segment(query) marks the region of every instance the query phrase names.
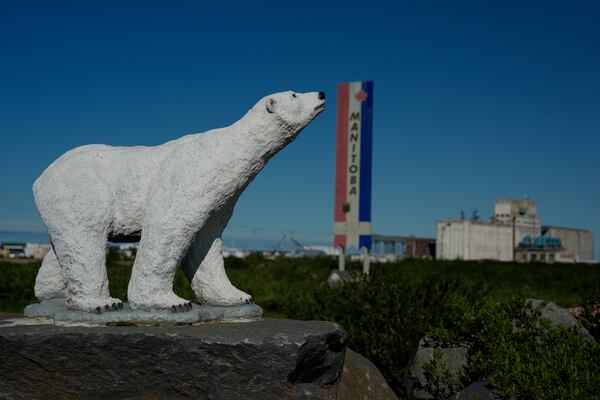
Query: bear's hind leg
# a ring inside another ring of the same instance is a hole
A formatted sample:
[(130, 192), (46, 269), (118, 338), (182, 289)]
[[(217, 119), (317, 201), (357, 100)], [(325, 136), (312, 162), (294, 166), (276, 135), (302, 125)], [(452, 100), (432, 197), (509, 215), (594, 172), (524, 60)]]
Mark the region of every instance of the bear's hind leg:
[(71, 230), (59, 236), (51, 235), (57, 257), (67, 282), (67, 298), (66, 303), (68, 308), (85, 311), (94, 312), (117, 310), (123, 307), (121, 300), (110, 297), (109, 292), (107, 273), (105, 265), (106, 257), (107, 235), (103, 232)]
[[(195, 272), (191, 281), (191, 286), (198, 300), (201, 304), (227, 306), (252, 303), (253, 299), (250, 295), (238, 289), (231, 283), (226, 274), (222, 252), (222, 241), (220, 237), (214, 240), (200, 265)], [(186, 257), (187, 262), (192, 261), (195, 257)]]
[(51, 248), (44, 258), (35, 281), (34, 292), (37, 299), (41, 301), (56, 298), (62, 298), (66, 297), (67, 282), (64, 276), (55, 253)]

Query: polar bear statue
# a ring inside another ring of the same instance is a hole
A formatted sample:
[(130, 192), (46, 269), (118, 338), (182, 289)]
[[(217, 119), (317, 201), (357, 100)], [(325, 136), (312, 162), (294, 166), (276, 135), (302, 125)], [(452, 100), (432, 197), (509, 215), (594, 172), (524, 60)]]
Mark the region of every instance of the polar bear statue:
[(231, 285), (224, 269), (221, 235), (231, 216), (239, 196), (270, 158), (292, 141), (325, 108), (324, 92), (298, 93), (287, 91), (264, 97), (239, 120), (230, 126), (198, 134), (191, 134), (155, 147), (116, 147), (105, 145), (89, 145), (76, 148), (64, 154), (49, 166), (35, 182), (33, 188), (36, 206), (51, 238), (52, 249), (44, 259), (35, 283), (35, 294), (38, 299), (65, 298), (69, 309), (97, 312), (122, 309), (122, 301), (109, 296), (107, 273), (105, 265), (108, 241), (140, 241), (128, 288), (128, 299), (133, 309), (184, 311), (191, 309), (191, 303), (174, 294), (172, 288), (177, 265), (181, 265), (200, 303), (225, 306), (252, 302), (252, 297)]

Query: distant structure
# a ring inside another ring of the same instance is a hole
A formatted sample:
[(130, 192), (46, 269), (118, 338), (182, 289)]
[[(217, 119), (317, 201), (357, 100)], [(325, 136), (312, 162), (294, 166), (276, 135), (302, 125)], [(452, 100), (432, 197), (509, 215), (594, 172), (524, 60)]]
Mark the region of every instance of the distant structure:
[(492, 222), (498, 225), (506, 225), (511, 226), (514, 232), (513, 238), (512, 249), (522, 242), (524, 236), (537, 237), (541, 235), (541, 222), (537, 214), (537, 205), (527, 197), (519, 200), (505, 199), (496, 199), (494, 215)]
[(371, 184), (372, 150), (373, 102), (373, 81), (360, 82), (342, 83), (338, 84), (338, 96), (336, 142), (336, 170), (334, 216), (334, 246), (340, 249), (339, 266), (340, 271), (345, 269), (345, 252), (349, 249), (364, 250), (365, 254), (363, 266), (363, 273), (369, 273), (369, 261), (368, 252), (371, 247)]
[(544, 262), (548, 263), (559, 262), (575, 262), (577, 259), (574, 253), (568, 252), (563, 248), (561, 239), (559, 238), (547, 236), (538, 236), (537, 238), (533, 238), (526, 236), (515, 250), (515, 260), (521, 262)]
[(512, 227), (509, 225), (498, 224), (475, 220), (442, 220), (437, 222), (437, 232), (436, 259), (450, 259), (473, 260), (488, 259), (492, 260), (509, 261), (513, 261), (513, 244)]
[(545, 237), (552, 237), (560, 239), (566, 256), (572, 255), (575, 258), (581, 261), (594, 260), (593, 249), (593, 240), (592, 233), (588, 230), (582, 229), (548, 226), (542, 226), (542, 235)]
[(286, 253), (286, 257), (291, 258), (315, 258), (324, 257), (329, 255), (324, 249), (317, 246), (313, 246), (304, 244), (294, 238), (292, 233), (290, 233), (289, 237), (284, 234), (280, 243), (287, 238), (295, 247), (295, 249), (291, 251)]
[(48, 244), (32, 243), (10, 243), (6, 242), (4, 243), (0, 243), (0, 257), (7, 258), (20, 258), (39, 259), (43, 259), (52, 247)]
[(435, 258), (436, 252), (435, 247), (437, 242), (432, 238), (424, 238), (412, 236), (401, 236), (372, 234), (372, 257), (378, 261), (396, 261), (403, 258), (420, 258), (431, 259)]
[(229, 257), (240, 258), (242, 259), (247, 257), (250, 253), (250, 252), (245, 250), (233, 248), (223, 247), (222, 253), (225, 258)]
[(593, 262), (593, 244), (591, 232), (579, 229), (542, 226), (541, 221), (537, 214), (537, 205), (527, 197), (522, 199), (498, 199), (495, 204), (494, 215), (489, 223), (474, 217), (467, 220), (462, 212), (460, 219), (438, 220), (437, 225), (436, 259), (489, 260), (531, 262)]

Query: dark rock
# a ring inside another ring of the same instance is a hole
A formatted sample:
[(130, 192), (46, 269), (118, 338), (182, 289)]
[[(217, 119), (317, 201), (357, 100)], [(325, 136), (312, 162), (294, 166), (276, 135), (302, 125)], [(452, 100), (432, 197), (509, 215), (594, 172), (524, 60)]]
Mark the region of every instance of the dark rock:
[(19, 320), (13, 320), (0, 326), (0, 397), (20, 399), (45, 398), (131, 398), (273, 399), (284, 398), (335, 399), (343, 367), (347, 338), (347, 334), (339, 325), (330, 322), (263, 319), (245, 323), (217, 323), (176, 326), (94, 326), (19, 325)]
[(585, 339), (589, 343), (596, 341), (588, 331), (588, 330), (578, 324), (577, 319), (567, 310), (551, 302), (546, 302), (545, 306), (540, 306), (545, 303), (543, 300), (535, 299), (528, 299), (527, 301), (533, 308), (541, 307), (540, 312), (541, 310), (541, 317), (548, 319), (553, 326), (563, 326), (577, 330)]
[(408, 399), (435, 399), (440, 393), (431, 393), (431, 387), (437, 387), (438, 391), (453, 394), (453, 388), (443, 384), (439, 385), (435, 382), (429, 382), (425, 372), (424, 365), (433, 361), (435, 352), (438, 351), (442, 354), (440, 358), (436, 363), (436, 369), (441, 376), (446, 369), (452, 380), (458, 382), (462, 374), (464, 374), (468, 365), (468, 354), (469, 348), (468, 344), (447, 343), (429, 337), (425, 337), (420, 340), (416, 353), (408, 365), (406, 376), (405, 375), (404, 384), (407, 394)]
[(338, 391), (338, 400), (397, 400), (398, 398), (388, 384), (381, 372), (366, 358), (348, 348), (346, 351), (346, 356), (341, 380)]
[(500, 400), (501, 398), (496, 392), (490, 389), (482, 382), (474, 382), (455, 395), (454, 400)]

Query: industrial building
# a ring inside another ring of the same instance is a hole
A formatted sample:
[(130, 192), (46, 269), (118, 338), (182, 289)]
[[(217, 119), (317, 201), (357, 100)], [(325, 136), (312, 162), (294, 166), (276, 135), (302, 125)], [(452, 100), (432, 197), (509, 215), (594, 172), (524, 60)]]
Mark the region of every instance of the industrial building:
[(470, 220), (460, 219), (458, 220), (442, 220), (437, 222), (437, 232), (436, 255), (436, 259), (447, 259), (478, 260), (485, 259), (505, 261), (513, 261), (513, 230), (511, 226), (503, 224), (485, 222), (477, 220)]
[(537, 239), (531, 239), (530, 237), (526, 237), (520, 245), (515, 250), (515, 260), (519, 262), (537, 262), (552, 263), (557, 262), (568, 263), (579, 262), (574, 253), (566, 251), (563, 247), (560, 238), (540, 236)]
[(48, 244), (32, 243), (0, 243), (0, 257), (7, 258), (24, 258), (43, 259), (52, 247)]
[(542, 236), (555, 237), (560, 239), (565, 252), (572, 254), (576, 261), (589, 261), (594, 259), (593, 250), (593, 240), (591, 232), (588, 230), (550, 226), (542, 226)]
[(517, 200), (507, 199), (498, 199), (495, 204), (494, 215), (492, 221), (494, 225), (504, 225), (512, 227), (514, 231), (512, 248), (516, 248), (518, 244), (522, 242), (523, 238), (527, 236), (535, 238), (541, 235), (541, 222), (537, 215), (537, 205), (527, 198)]
[(495, 204), (494, 215), (489, 222), (479, 220), (476, 216), (470, 219), (465, 218), (440, 220), (437, 223), (437, 235), (436, 258), (441, 259), (518, 261), (523, 262), (593, 262), (593, 244), (591, 232), (579, 229), (542, 226), (541, 221), (537, 214), (537, 206), (529, 198), (515, 199), (498, 199)]
[(413, 258), (422, 258), (431, 259), (435, 258), (436, 251), (435, 249), (436, 243), (435, 239), (410, 236), (400, 236), (388, 235), (372, 234), (372, 241), (371, 256), (378, 261), (395, 261), (406, 257)]

